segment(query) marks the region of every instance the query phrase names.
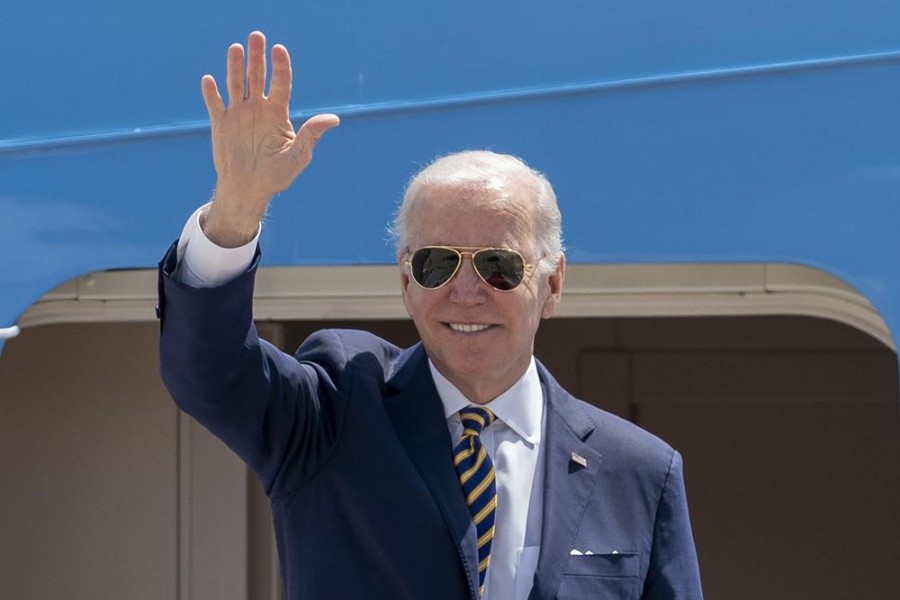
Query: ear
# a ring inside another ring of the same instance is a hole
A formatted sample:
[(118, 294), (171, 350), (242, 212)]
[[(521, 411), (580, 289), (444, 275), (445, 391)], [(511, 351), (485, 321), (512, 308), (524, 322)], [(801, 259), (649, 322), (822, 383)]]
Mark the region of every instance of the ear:
[(556, 307), (561, 301), (562, 292), (565, 275), (565, 268), (566, 264), (564, 255), (561, 255), (554, 272), (549, 275), (547, 280), (548, 294), (542, 309), (542, 319), (548, 319), (553, 315)]
[(409, 289), (411, 282), (410, 277), (401, 263), (399, 270), (401, 287), (401, 296), (408, 315), (412, 317), (410, 309)]

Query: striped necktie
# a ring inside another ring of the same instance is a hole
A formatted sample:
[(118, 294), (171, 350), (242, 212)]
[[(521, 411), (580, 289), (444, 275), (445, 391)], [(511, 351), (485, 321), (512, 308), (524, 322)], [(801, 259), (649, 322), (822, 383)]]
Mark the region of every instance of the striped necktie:
[(479, 581), (479, 596), (483, 595), (487, 569), (490, 561), (490, 553), (495, 527), (495, 516), (497, 501), (495, 475), (492, 462), (481, 442), (480, 435), (483, 429), (493, 423), (495, 416), (490, 410), (482, 407), (471, 406), (459, 411), (464, 431), (453, 450), (454, 462), (464, 494), (475, 524), (478, 541)]

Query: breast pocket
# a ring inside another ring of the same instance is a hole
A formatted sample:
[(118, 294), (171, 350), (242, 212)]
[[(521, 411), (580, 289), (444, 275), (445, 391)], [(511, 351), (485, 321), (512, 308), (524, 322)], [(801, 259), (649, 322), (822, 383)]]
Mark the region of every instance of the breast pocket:
[(640, 553), (617, 552), (611, 553), (570, 556), (565, 569), (558, 596), (559, 600), (609, 599), (618, 600), (638, 599), (640, 588)]

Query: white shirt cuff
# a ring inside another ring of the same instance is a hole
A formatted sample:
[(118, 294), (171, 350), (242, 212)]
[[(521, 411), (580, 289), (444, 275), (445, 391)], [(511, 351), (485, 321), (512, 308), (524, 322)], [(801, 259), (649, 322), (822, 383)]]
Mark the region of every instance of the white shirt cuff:
[(253, 240), (244, 245), (236, 248), (224, 248), (215, 244), (206, 237), (200, 225), (200, 217), (208, 211), (211, 201), (197, 209), (188, 220), (179, 239), (177, 247), (177, 256), (178, 266), (175, 273), (175, 280), (193, 287), (213, 287), (227, 283), (247, 271), (253, 261), (261, 229), (261, 224)]

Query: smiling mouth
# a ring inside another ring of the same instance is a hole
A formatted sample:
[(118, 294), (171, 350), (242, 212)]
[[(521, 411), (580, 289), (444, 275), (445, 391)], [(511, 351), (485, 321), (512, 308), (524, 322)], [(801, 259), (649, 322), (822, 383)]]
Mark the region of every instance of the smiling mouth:
[(483, 324), (471, 324), (451, 323), (447, 323), (448, 327), (452, 330), (456, 332), (463, 333), (475, 333), (480, 332), (486, 330), (491, 327), (491, 325)]

